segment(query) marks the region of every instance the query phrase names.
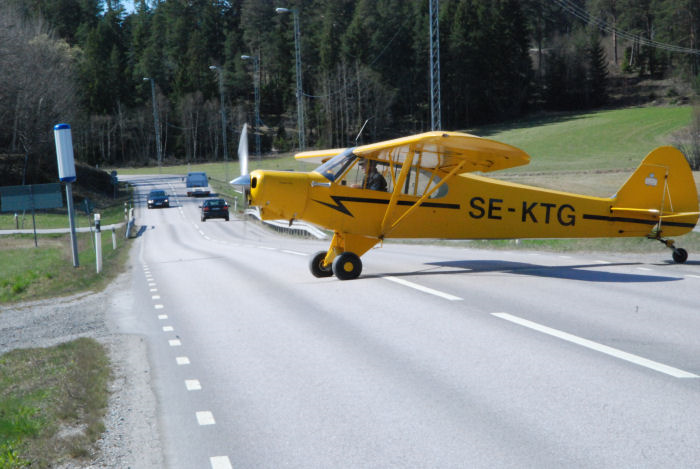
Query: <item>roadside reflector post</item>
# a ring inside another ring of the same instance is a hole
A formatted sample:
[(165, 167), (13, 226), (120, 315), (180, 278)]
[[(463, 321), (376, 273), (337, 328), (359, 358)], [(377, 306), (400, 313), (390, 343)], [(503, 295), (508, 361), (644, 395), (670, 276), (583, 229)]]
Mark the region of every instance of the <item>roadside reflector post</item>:
[(101, 274), (102, 268), (102, 250), (101, 235), (100, 214), (95, 212), (94, 216), (95, 228), (95, 236), (96, 258), (96, 272)]
[(113, 250), (115, 250), (117, 249), (117, 245), (116, 230), (113, 226), (112, 228), (112, 240)]
[(54, 133), (57, 157), (59, 175), (59, 179), (66, 184), (66, 197), (69, 220), (71, 244), (72, 244), (72, 258), (74, 267), (79, 267), (79, 261), (75, 225), (72, 188), (71, 184), (76, 180), (76, 175), (73, 151), (71, 128), (69, 124), (58, 124), (54, 126)]

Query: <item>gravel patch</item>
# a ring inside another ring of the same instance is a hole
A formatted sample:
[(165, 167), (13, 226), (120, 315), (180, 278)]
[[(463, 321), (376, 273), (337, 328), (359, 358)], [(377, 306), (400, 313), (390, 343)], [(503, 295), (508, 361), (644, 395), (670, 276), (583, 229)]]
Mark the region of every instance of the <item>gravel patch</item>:
[(119, 334), (115, 325), (110, 321), (111, 313), (128, 304), (130, 275), (126, 273), (119, 276), (105, 291), (97, 293), (90, 292), (59, 298), (15, 304), (0, 307), (0, 355), (16, 348), (48, 347), (83, 337), (95, 338), (106, 347), (111, 362), (113, 377), (110, 387), (110, 396), (105, 419), (105, 431), (96, 446), (90, 460), (71, 461), (58, 466), (63, 469), (84, 468), (142, 468), (147, 469), (163, 467), (164, 462), (158, 427), (156, 399), (151, 386), (151, 372), (146, 341), (138, 335)]

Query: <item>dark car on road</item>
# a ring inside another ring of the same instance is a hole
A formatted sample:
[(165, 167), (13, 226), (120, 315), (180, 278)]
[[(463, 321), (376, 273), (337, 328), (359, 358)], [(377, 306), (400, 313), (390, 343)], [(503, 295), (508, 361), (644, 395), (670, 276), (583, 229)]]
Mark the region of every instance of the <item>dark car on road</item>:
[(201, 206), (201, 221), (203, 222), (210, 218), (224, 218), (227, 222), (229, 219), (229, 204), (223, 199), (220, 198), (216, 199), (209, 199), (205, 200)]
[(165, 191), (161, 190), (151, 190), (148, 196), (147, 202), (149, 209), (156, 207), (165, 207), (165, 208), (169, 207), (169, 200), (168, 196)]

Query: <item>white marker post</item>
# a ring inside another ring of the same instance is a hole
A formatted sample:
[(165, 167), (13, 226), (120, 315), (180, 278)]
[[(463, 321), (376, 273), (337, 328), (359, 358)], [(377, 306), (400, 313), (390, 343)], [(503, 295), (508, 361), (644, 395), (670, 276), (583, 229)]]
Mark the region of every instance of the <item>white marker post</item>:
[(101, 231), (101, 218), (100, 214), (96, 213), (94, 214), (95, 234), (96, 262), (96, 272), (99, 274), (102, 270), (102, 254)]
[(79, 267), (79, 262), (75, 226), (72, 188), (71, 183), (76, 180), (76, 175), (72, 143), (71, 128), (69, 124), (58, 124), (54, 126), (54, 132), (58, 165), (59, 177), (61, 181), (66, 183), (66, 195), (68, 212), (69, 218), (70, 234), (72, 246), (72, 258), (74, 267)]

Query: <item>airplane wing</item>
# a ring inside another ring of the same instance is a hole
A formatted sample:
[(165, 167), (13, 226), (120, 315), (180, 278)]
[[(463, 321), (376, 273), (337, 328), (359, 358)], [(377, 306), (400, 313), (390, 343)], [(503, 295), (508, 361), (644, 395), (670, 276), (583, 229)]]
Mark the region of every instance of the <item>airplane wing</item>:
[(529, 155), (518, 148), (499, 142), (460, 132), (433, 131), (397, 139), (359, 146), (354, 149), (352, 153), (369, 158), (387, 161), (391, 160), (394, 164), (403, 162), (409, 151), (415, 152), (414, 163), (424, 168), (435, 169), (447, 172), (463, 161), (467, 162), (459, 173), (478, 171), (489, 172), (528, 164), (530, 160)]
[(333, 149), (310, 151), (301, 152), (295, 154), (295, 159), (301, 161), (311, 163), (320, 164), (324, 163), (331, 158), (344, 151), (346, 148), (341, 148), (339, 149)]

